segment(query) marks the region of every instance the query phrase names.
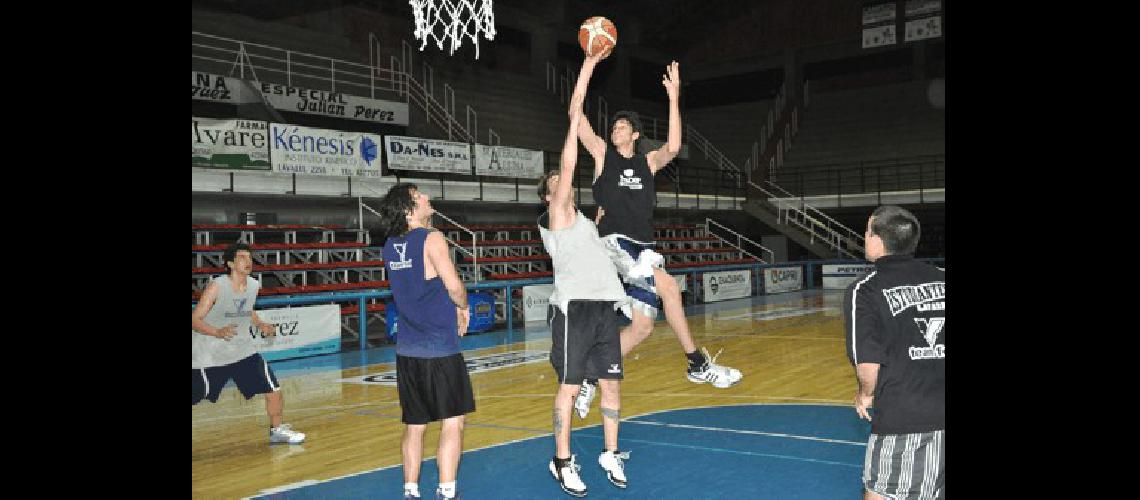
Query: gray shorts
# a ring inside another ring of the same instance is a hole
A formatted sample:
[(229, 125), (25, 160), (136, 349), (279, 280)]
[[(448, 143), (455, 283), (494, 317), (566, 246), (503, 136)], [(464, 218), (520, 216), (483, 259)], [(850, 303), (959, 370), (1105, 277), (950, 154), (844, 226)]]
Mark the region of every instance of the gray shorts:
[(889, 499), (902, 500), (930, 500), (944, 498), (944, 430), (923, 433), (882, 435), (871, 434), (868, 443), (862, 480), (865, 488)]

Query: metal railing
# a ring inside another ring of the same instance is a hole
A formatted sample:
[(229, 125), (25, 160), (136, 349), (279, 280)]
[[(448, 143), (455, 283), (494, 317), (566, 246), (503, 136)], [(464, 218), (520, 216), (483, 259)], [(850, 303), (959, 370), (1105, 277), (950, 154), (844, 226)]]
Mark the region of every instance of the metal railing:
[(917, 156), (867, 161), (804, 165), (792, 170), (775, 174), (772, 185), (778, 180), (782, 185), (796, 188), (798, 196), (835, 195), (841, 199), (843, 195), (871, 193), (911, 190), (918, 190), (920, 194), (925, 190), (945, 187), (945, 155), (923, 155)]
[[(441, 233), (451, 246), (460, 252), (472, 257), (472, 265), (474, 268), (474, 282), (478, 284), (480, 277), (478, 270), (478, 262), (477, 241), (475, 237), (475, 233), (438, 211), (433, 214), (439, 216), (463, 231), (471, 235), (472, 245), (470, 251), (457, 242), (452, 240), (445, 234)], [(383, 217), (380, 213), (371, 207), (364, 203), (362, 197), (358, 197), (358, 208), (360, 215), (360, 226), (363, 230), (363, 210), (366, 209), (378, 217)], [(369, 186), (364, 185), (365, 188), (381, 197), (385, 196)]]
[(292, 86), (303, 86), (309, 88), (376, 97), (377, 92), (397, 92), (402, 82), (401, 70), (392, 66), (382, 67), (375, 64), (365, 64), (255, 43), (200, 32), (192, 31), (192, 59), (208, 65), (215, 64), (220, 71), (223, 67), (228, 75), (244, 79), (250, 78), (254, 81), (271, 81)]
[[(743, 254), (753, 258), (766, 264), (775, 262), (774, 254), (771, 250), (731, 229), (707, 217), (705, 223), (705, 233), (715, 237), (724, 243), (736, 248)], [(757, 253), (766, 253), (768, 257), (767, 259), (762, 258), (755, 254), (744, 250), (743, 245), (744, 241), (761, 250)], [(726, 238), (714, 233), (711, 229), (714, 225), (719, 229), (726, 231), (736, 237), (735, 243)]]

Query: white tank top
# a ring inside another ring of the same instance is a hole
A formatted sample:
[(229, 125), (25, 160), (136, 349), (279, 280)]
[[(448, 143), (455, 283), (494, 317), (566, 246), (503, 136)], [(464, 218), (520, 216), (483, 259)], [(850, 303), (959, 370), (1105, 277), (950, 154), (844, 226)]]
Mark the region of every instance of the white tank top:
[(576, 220), (571, 226), (553, 232), (544, 227), (540, 217), (539, 228), (545, 248), (552, 258), (554, 270), (554, 290), (548, 301), (566, 313), (568, 302), (572, 300), (616, 301), (615, 308), (628, 304), (628, 298), (618, 277), (617, 269), (609, 258), (598, 235), (597, 226), (576, 209)]
[(235, 323), (235, 336), (228, 341), (193, 331), (192, 368), (204, 368), (228, 365), (250, 356), (258, 352), (253, 343), (253, 336), (250, 332), (253, 307), (261, 283), (252, 277), (247, 277), (246, 290), (241, 293), (235, 291), (229, 275), (214, 277), (213, 283), (217, 283), (219, 291), (216, 300), (204, 320), (209, 325), (216, 328), (221, 328)]

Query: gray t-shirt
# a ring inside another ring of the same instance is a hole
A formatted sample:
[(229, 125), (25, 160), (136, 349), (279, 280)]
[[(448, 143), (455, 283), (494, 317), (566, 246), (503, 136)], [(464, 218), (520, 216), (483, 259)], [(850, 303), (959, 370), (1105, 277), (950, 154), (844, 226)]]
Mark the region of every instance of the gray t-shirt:
[(253, 308), (261, 283), (252, 277), (247, 277), (245, 292), (240, 293), (235, 290), (229, 276), (223, 275), (214, 278), (213, 282), (217, 283), (219, 292), (216, 300), (205, 318), (205, 322), (216, 329), (235, 323), (235, 335), (231, 340), (226, 340), (192, 331), (193, 343), (192, 357), (193, 364), (192, 368), (206, 368), (231, 364), (257, 353), (250, 330)]
[(618, 277), (617, 270), (607, 254), (599, 237), (596, 225), (576, 209), (576, 220), (571, 226), (555, 231), (548, 230), (543, 223), (547, 221), (547, 217), (541, 217), (538, 225), (545, 248), (551, 256), (554, 269), (554, 290), (548, 302), (559, 307), (565, 315), (568, 302), (572, 300), (616, 301), (615, 308), (627, 305), (628, 298)]

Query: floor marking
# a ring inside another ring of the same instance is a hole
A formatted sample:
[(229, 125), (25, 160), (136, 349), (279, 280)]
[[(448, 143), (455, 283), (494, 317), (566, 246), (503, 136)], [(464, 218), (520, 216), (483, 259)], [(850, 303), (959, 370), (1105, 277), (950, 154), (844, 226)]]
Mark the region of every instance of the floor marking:
[(661, 426), (669, 428), (678, 428), (704, 430), (718, 432), (726, 432), (751, 435), (758, 435), (825, 442), (832, 443), (846, 444), (858, 446), (866, 446), (866, 442), (859, 442), (807, 436), (747, 430), (700, 426), (652, 421), (632, 420), (625, 420), (621, 423), (639, 424)]

